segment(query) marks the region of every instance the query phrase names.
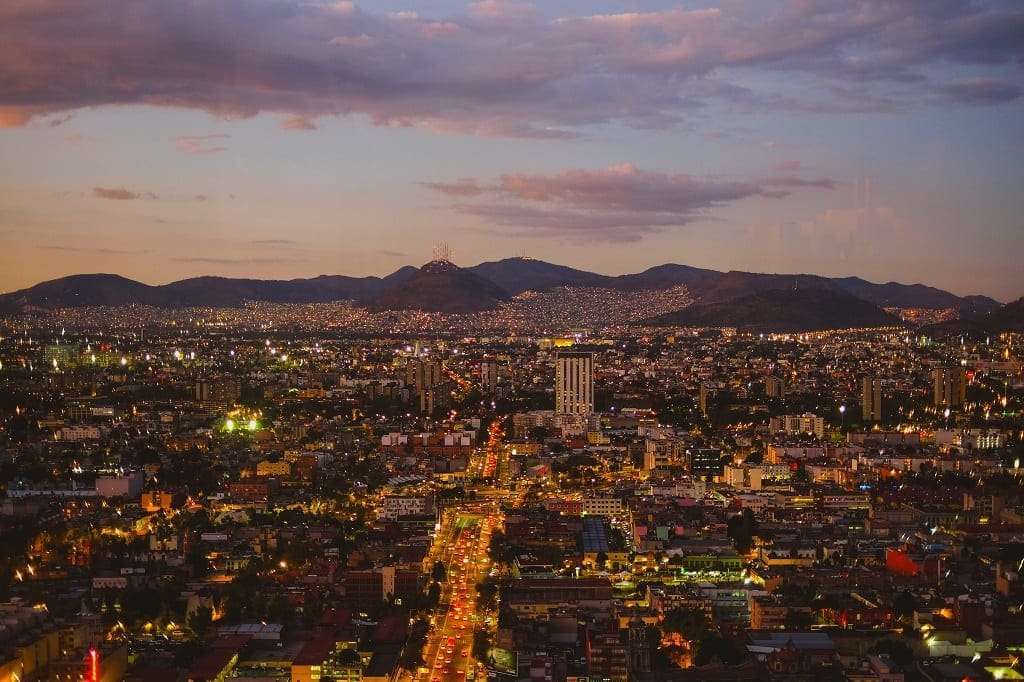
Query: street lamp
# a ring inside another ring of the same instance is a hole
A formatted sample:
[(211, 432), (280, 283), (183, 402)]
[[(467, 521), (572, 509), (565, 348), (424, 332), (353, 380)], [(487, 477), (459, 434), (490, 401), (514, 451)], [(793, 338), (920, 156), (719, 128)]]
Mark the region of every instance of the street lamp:
[(949, 428), (949, 420), (951, 413), (951, 411), (949, 407), (947, 407), (944, 412), (944, 414), (946, 421), (946, 430), (950, 429)]
[(845, 429), (845, 414), (846, 408), (845, 404), (839, 406), (839, 410), (841, 417), (841, 432)]

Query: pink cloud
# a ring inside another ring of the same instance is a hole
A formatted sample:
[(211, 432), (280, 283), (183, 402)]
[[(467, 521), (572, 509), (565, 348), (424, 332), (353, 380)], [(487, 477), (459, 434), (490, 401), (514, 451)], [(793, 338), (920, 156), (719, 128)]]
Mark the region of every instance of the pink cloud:
[(764, 181), (765, 185), (792, 188), (811, 188), (834, 189), (840, 184), (831, 178), (810, 178), (786, 177), (771, 178)]
[[(781, 109), (820, 114), (849, 111), (893, 111), (940, 101), (992, 107), (1020, 97), (1020, 77), (996, 72), (1024, 60), (1024, 11), (971, 3), (874, 0), (779, 0), (771, 5), (728, 3), (719, 8), (549, 17), (534, 4), (487, 0), (446, 16), (371, 13), (349, 3), (295, 3), (284, 0), (243, 0), (179, 5), (161, 0), (49, 0), (44, 3), (18, 3), (0, 9), (0, 44), (5, 46), (0, 72), (0, 125), (21, 126), (36, 118), (89, 107), (139, 104), (197, 109), (228, 118), (272, 112), (309, 121), (324, 115), (364, 115), (377, 124), (476, 135), (565, 138), (579, 135), (581, 127), (612, 122), (643, 129), (676, 125), (711, 103), (746, 111)], [(925, 75), (946, 64), (971, 66), (979, 75), (970, 82), (934, 82)], [(750, 79), (750, 71), (797, 76), (809, 86), (798, 95), (772, 86), (782, 78)], [(178, 147), (190, 152), (222, 151), (224, 146), (207, 136), (182, 136)]]
[(775, 165), (775, 170), (780, 171), (795, 171), (801, 169), (801, 162), (798, 160), (785, 160)]
[(752, 197), (777, 198), (788, 196), (792, 189), (832, 189), (837, 183), (829, 179), (809, 179), (782, 177), (759, 180), (736, 180), (649, 171), (626, 164), (598, 170), (572, 169), (556, 175), (510, 173), (488, 184), (468, 177), (449, 183), (427, 183), (428, 187), (448, 196), (479, 201), (455, 204), (455, 210), (507, 226), (519, 226), (522, 230), (551, 235), (587, 235), (591, 238), (608, 241), (634, 241), (649, 233), (707, 218), (712, 209)]
[(175, 141), (176, 145), (180, 150), (191, 153), (215, 153), (224, 151), (228, 148), (220, 145), (217, 141), (230, 138), (230, 135), (224, 134), (211, 134), (209, 135), (185, 135), (177, 137)]
[(475, 179), (469, 178), (460, 178), (459, 180), (449, 183), (426, 183), (428, 187), (435, 190), (451, 196), (471, 197), (475, 196), (479, 196), (487, 190), (479, 185)]
[(317, 130), (316, 124), (311, 120), (305, 117), (295, 115), (297, 116), (290, 116), (281, 122), (281, 128), (285, 130), (298, 131), (313, 131)]
[(141, 198), (143, 195), (139, 193), (130, 191), (122, 187), (118, 188), (113, 188), (93, 187), (93, 195), (98, 198), (116, 200), (133, 200)]

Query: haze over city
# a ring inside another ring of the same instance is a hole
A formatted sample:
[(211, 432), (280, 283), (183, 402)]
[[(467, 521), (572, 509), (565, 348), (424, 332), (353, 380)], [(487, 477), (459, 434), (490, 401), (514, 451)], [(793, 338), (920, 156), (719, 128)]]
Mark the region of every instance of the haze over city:
[(691, 2), (426, 3), (378, 2), (367, 4), (248, 0), (185, 4), (153, 1), (5, 2), (0, 13), (0, 222), (0, 291), (78, 272), (112, 272), (153, 284), (204, 274), (268, 278), (310, 277), (320, 274), (381, 275), (429, 260), (431, 244), (448, 240), (462, 266), (521, 254), (614, 276), (672, 261), (721, 270), (805, 273), (914, 282), (1010, 301), (1024, 290), (1019, 268), (1022, 160), (1017, 142), (1024, 137), (1021, 100), (1024, 14), (1014, 2)]

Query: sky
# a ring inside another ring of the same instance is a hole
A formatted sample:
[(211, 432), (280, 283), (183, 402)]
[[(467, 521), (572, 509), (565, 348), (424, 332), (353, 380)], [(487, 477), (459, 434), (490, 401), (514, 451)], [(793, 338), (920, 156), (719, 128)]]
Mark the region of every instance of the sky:
[(108, 271), (154, 285), (205, 274), (282, 279), (330, 274), (381, 275), (430, 261), (433, 244), (447, 243), (461, 266), (522, 255), (610, 275), (636, 272), (667, 262), (724, 270), (857, 276), (876, 282), (917, 282), (1008, 302), (1024, 294), (1024, 37), (1024, 9), (1019, 2), (952, 0), (723, 0), (717, 2), (509, 1), (302, 2), (290, 0), (7, 0), (0, 5), (0, 292), (71, 274)]

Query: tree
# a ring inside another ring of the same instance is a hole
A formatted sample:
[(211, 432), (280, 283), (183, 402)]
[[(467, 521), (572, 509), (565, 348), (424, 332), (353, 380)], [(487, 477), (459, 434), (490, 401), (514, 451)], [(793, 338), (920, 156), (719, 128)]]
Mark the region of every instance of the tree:
[(539, 442), (544, 440), (548, 436), (548, 431), (545, 427), (541, 426), (537, 426), (530, 429), (529, 436), (529, 440), (535, 441)]
[(473, 657), (480, 661), (485, 661), (490, 645), (489, 637), (487, 631), (479, 629), (474, 631), (472, 647), (472, 653)]
[(687, 658), (692, 661), (695, 656), (701, 641), (711, 632), (707, 616), (702, 610), (688, 607), (677, 607), (667, 612), (660, 624), (663, 635), (663, 641), (667, 640), (673, 642), (669, 649), (677, 652), (675, 659), (678, 665)]
[(188, 618), (187, 625), (197, 637), (202, 638), (212, 625), (212, 609), (209, 607), (198, 607)]
[(748, 508), (744, 508), (741, 514), (729, 518), (727, 525), (727, 532), (728, 536), (734, 543), (739, 554), (745, 554), (749, 553), (753, 545), (753, 537), (758, 533), (758, 523), (752, 510)]
[(659, 671), (677, 667), (661, 647), (661, 638), (662, 634), (659, 628), (654, 625), (646, 625), (646, 642), (649, 648), (650, 658), (650, 662), (652, 671)]
[(810, 613), (804, 610), (789, 609), (785, 615), (783, 623), (786, 629), (800, 630), (807, 629), (811, 626), (813, 619)]
[(882, 639), (870, 649), (871, 653), (889, 655), (893, 662), (902, 667), (912, 664), (914, 660), (914, 652), (907, 644), (897, 639)]
[(447, 579), (445, 566), (440, 560), (434, 563), (432, 570), (432, 577), (435, 583), (446, 582)]
[(893, 599), (893, 613), (899, 617), (906, 618), (911, 618), (917, 607), (917, 600), (910, 592), (903, 590)]
[(430, 607), (435, 607), (440, 603), (441, 587), (438, 582), (434, 581), (429, 586), (427, 594), (427, 602)]
[(667, 612), (661, 623), (662, 631), (666, 633), (678, 633), (686, 639), (693, 641), (698, 639), (708, 631), (709, 625), (705, 612), (699, 609), (687, 607), (677, 607)]
[(478, 603), (485, 608), (492, 609), (497, 607), (498, 584), (493, 580), (488, 578), (474, 586), (478, 595)]
[(206, 556), (202, 542), (196, 542), (192, 544), (186, 558), (186, 562), (190, 569), (192, 577), (197, 578), (205, 577), (210, 572), (210, 563)]
[(418, 668), (424, 664), (422, 653), (424, 643), (423, 639), (415, 640), (410, 639), (407, 643), (400, 656), (398, 663), (400, 667), (410, 672), (414, 672)]
[(743, 662), (745, 654), (730, 642), (718, 634), (708, 633), (700, 640), (697, 656), (694, 661), (695, 665), (702, 666), (712, 662), (716, 659), (722, 663), (729, 665), (735, 665)]

